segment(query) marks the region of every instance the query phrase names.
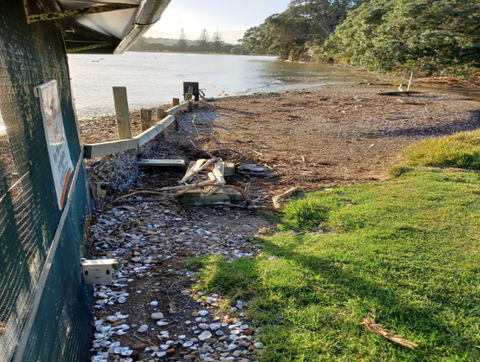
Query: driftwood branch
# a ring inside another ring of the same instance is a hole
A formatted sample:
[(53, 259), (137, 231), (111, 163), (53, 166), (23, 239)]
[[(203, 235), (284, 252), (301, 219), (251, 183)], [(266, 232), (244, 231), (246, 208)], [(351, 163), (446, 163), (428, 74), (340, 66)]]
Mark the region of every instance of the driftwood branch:
[(252, 205), (248, 205), (245, 203), (238, 204), (234, 204), (222, 202), (217, 202), (210, 205), (205, 205), (214, 207), (217, 206), (224, 206), (248, 210), (265, 210), (274, 212), (278, 212), (278, 210), (271, 207), (266, 206)]
[(133, 332), (133, 336), (137, 339), (142, 342), (158, 348), (160, 348), (159, 346), (152, 342), (141, 338), (139, 337), (134, 333)]
[(366, 329), (394, 342), (401, 345), (406, 347), (412, 349), (418, 348), (418, 345), (412, 342), (405, 339), (398, 335), (395, 335), (394, 332), (391, 332), (381, 327), (381, 325), (377, 324), (374, 319), (369, 318), (365, 318), (362, 323)]
[(209, 180), (207, 181), (199, 182), (195, 184), (190, 185), (186, 185), (171, 187), (167, 187), (161, 188), (156, 191), (150, 190), (146, 190), (136, 191), (120, 197), (112, 201), (114, 203), (122, 199), (139, 194), (151, 194), (165, 196), (163, 192), (160, 191), (165, 191), (180, 190), (196, 188), (198, 187), (214, 185), (216, 182), (216, 180)]
[(205, 153), (210, 157), (213, 159), (214, 158), (216, 157), (211, 153), (210, 152), (196, 146), (194, 142), (192, 141), (194, 140), (190, 140), (190, 141), (195, 149), (201, 151)]
[(236, 186), (230, 185), (218, 185), (221, 186), (223, 188), (229, 188), (238, 191), (241, 195), (245, 202), (246, 200), (247, 204), (248, 205), (252, 203), (252, 201), (247, 194), (242, 188)]
[(283, 199), (290, 196), (294, 193), (300, 189), (297, 187), (293, 187), (291, 188), (285, 192), (279, 195), (274, 196), (272, 199), (273, 204), (275, 208), (275, 209), (279, 210), (282, 206), (280, 202)]

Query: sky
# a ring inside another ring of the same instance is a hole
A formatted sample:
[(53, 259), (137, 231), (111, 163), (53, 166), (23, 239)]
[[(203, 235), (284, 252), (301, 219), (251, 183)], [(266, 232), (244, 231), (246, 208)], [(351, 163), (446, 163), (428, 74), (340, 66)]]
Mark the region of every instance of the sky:
[(290, 0), (244, 0), (240, 1), (224, 0), (204, 0), (200, 1), (192, 0), (172, 0), (159, 21), (146, 33), (145, 37), (158, 37), (178, 39), (182, 28), (183, 28), (187, 39), (194, 40), (198, 39), (203, 29), (206, 28), (210, 36), (218, 29), (226, 42), (235, 44), (248, 28), (259, 25), (269, 16), (273, 14), (282, 12), (287, 9)]

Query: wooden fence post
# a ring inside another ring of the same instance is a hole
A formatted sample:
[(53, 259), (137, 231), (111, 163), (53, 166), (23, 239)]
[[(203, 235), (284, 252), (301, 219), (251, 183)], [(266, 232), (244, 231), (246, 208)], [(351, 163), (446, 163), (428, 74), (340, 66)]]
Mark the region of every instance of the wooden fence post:
[(180, 103), (180, 99), (178, 98), (173, 98), (173, 102), (172, 103), (173, 107), (178, 106)]
[(194, 87), (192, 86), (191, 85), (188, 89), (188, 91), (186, 95), (185, 96), (185, 101), (190, 101), (193, 97)]
[(125, 139), (131, 139), (132, 137), (130, 118), (129, 111), (126, 87), (113, 87), (113, 91), (115, 107), (117, 124), (118, 130), (118, 135), (120, 140)]
[(140, 114), (141, 112), (141, 125), (142, 131), (144, 131), (151, 127), (152, 121), (152, 110), (150, 109), (141, 109)]
[(157, 119), (158, 121), (161, 120), (166, 117), (166, 112), (164, 108), (157, 108), (156, 112), (157, 116)]

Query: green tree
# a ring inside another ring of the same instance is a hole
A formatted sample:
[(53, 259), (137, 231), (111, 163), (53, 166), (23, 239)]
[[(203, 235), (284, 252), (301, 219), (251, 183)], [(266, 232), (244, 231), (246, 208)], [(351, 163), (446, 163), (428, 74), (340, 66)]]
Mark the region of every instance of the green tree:
[(345, 18), (349, 10), (355, 7), (365, 0), (292, 0), (289, 5), (288, 9), (282, 13), (273, 15), (269, 17), (259, 26), (248, 29), (240, 41), (243, 46), (250, 52), (255, 53), (261, 53), (267, 51), (273, 51), (277, 53), (280, 58), (294, 60), (304, 56), (310, 48), (321, 45), (333, 31), (338, 24)]
[(222, 35), (219, 31), (218, 26), (217, 29), (215, 33), (214, 33), (212, 37), (211, 46), (212, 50), (218, 52), (222, 52), (225, 45)]
[(176, 45), (176, 48), (181, 51), (183, 51), (187, 50), (187, 43), (185, 33), (183, 28), (182, 27), (180, 34), (178, 42)]
[(247, 50), (242, 46), (240, 45), (235, 45), (233, 46), (232, 46), (230, 51), (232, 55), (233, 54), (240, 55), (245, 55), (249, 54)]
[(360, 5), (360, 4), (366, 0), (292, 0), (290, 3), (289, 8), (299, 16), (310, 22), (313, 29), (313, 38), (325, 41), (334, 30), (336, 26), (344, 20), (350, 10)]
[(200, 51), (209, 51), (210, 49), (211, 42), (210, 41), (210, 37), (206, 29), (203, 29), (197, 41), (198, 46)]
[(276, 52), (281, 59), (296, 59), (302, 54), (305, 49), (305, 44), (309, 37), (310, 24), (302, 18), (295, 14), (291, 9), (287, 9), (286, 11), (280, 14), (275, 14), (270, 16), (259, 26), (248, 29), (245, 33), (243, 38), (239, 40), (243, 47), (251, 53)]
[(322, 47), (316, 49), (314, 55), (321, 59), (330, 58), (338, 62), (345, 62), (381, 72), (403, 72), (434, 73), (470, 76), (478, 71), (480, 64), (480, 2), (476, 0), (371, 0), (350, 13), (345, 21), (339, 26)]

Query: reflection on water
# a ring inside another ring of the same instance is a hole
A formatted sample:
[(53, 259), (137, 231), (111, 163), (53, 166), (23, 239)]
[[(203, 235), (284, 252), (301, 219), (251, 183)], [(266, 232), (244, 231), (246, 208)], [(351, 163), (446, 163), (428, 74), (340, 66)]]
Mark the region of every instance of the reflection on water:
[(280, 62), (273, 57), (249, 56), (159, 53), (138, 53), (133, 52), (120, 55), (83, 55), (77, 54), (69, 55), (73, 91), (75, 98), (77, 111), (80, 118), (86, 117), (95, 113), (108, 113), (114, 110), (112, 90), (112, 86), (126, 86), (131, 109), (152, 106), (170, 102), (172, 98), (182, 97), (183, 81), (195, 81), (199, 82), (207, 97), (216, 97), (224, 95), (238, 95), (259, 92), (274, 92), (286, 90), (323, 87), (334, 84), (364, 81), (364, 78), (352, 70), (318, 65)]

